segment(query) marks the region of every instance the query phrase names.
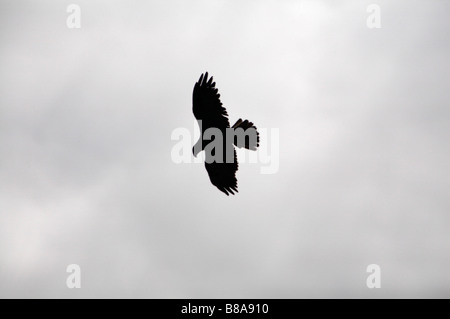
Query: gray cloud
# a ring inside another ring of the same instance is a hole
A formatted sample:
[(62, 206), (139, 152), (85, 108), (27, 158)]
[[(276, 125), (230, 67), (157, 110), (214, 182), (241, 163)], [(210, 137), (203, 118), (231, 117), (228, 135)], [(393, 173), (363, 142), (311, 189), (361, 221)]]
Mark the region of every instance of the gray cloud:
[[(0, 154), (0, 297), (96, 297), (211, 298), (386, 297), (449, 297), (449, 239), (448, 160), (449, 95), (446, 85), (449, 63), (447, 2), (402, 1), (394, 3), (380, 0), (382, 29), (366, 28), (368, 2), (251, 2), (235, 4), (218, 1), (137, 1), (127, 6), (118, 1), (80, 1), (82, 28), (73, 30), (66, 28), (66, 6), (73, 2), (17, 1), (0, 4)], [(246, 116), (259, 127), (280, 129), (280, 169), (275, 175), (260, 174), (261, 164), (242, 163), (238, 172), (240, 194), (229, 199), (212, 187), (202, 164), (175, 164), (171, 159), (171, 132), (178, 127), (193, 129), (191, 98), (193, 84), (204, 70), (213, 74), (231, 121)], [(372, 290), (366, 288), (366, 265), (378, 263), (382, 270), (382, 289)], [(78, 263), (82, 270), (82, 289), (69, 289), (65, 286), (67, 264)]]

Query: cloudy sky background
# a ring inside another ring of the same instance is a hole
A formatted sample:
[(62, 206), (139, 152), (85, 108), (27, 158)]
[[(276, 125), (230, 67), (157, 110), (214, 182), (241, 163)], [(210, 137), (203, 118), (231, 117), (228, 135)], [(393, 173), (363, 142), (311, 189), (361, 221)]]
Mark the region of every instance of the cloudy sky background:
[[(381, 29), (370, 29), (366, 26), (368, 1), (76, 1), (81, 8), (81, 29), (69, 29), (66, 25), (68, 1), (0, 1), (0, 297), (87, 298), (99, 297), (178, 298), (428, 297), (450, 297), (449, 100), (449, 1), (376, 1), (381, 9)], [(238, 172), (239, 194), (229, 198), (211, 185), (203, 164), (175, 164), (171, 157), (173, 129), (183, 127), (195, 132), (191, 104), (193, 85), (204, 70), (213, 75), (232, 121), (245, 116), (267, 132), (260, 151), (270, 154), (270, 130), (279, 129), (278, 159), (280, 169), (274, 174), (260, 174), (263, 163), (242, 163)], [(82, 289), (68, 289), (66, 266), (80, 264)], [(368, 264), (381, 265), (381, 289), (367, 289)]]

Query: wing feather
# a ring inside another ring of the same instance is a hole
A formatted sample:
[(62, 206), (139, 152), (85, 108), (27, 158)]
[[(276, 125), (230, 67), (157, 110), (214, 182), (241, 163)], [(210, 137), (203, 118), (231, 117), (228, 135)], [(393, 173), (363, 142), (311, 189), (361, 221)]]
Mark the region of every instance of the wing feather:
[(205, 162), (205, 166), (209, 176), (211, 183), (216, 186), (219, 190), (223, 192), (228, 196), (230, 193), (234, 195), (234, 192), (238, 193), (237, 184), (236, 172), (238, 169), (238, 165), (236, 152), (234, 149), (234, 163), (215, 163), (217, 162), (208, 163), (208, 161)]
[(220, 95), (213, 81), (213, 77), (208, 78), (208, 73), (206, 73), (201, 75), (199, 79), (195, 84), (193, 92), (193, 113), (197, 120), (202, 120), (202, 129), (203, 131), (210, 127), (214, 127), (223, 130), (230, 126), (228, 118), (228, 114), (226, 110), (223, 106), (220, 100)]

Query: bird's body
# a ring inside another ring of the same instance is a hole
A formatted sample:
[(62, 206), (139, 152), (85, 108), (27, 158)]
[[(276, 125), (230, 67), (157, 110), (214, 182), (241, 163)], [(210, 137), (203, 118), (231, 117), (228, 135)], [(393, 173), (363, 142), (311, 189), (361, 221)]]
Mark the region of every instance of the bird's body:
[(247, 120), (243, 121), (240, 118), (231, 128), (229, 123), (227, 110), (222, 106), (219, 94), (212, 77), (208, 81), (208, 73), (206, 72), (194, 86), (193, 95), (193, 113), (199, 123), (201, 135), (198, 142), (193, 146), (193, 152), (195, 157), (200, 151), (205, 151), (205, 166), (212, 184), (227, 195), (237, 193), (237, 184), (236, 173), (238, 166), (236, 152), (233, 146), (244, 147), (255, 151), (259, 145), (259, 135), (254, 125)]

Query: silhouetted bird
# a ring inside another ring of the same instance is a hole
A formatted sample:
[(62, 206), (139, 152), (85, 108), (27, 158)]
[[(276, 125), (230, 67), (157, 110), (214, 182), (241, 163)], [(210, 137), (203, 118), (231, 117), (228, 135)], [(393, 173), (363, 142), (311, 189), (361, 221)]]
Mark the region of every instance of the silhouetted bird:
[[(259, 145), (259, 133), (251, 121), (239, 119), (230, 129), (227, 111), (222, 105), (219, 94), (212, 77), (208, 80), (208, 72), (201, 75), (193, 90), (193, 112), (199, 124), (201, 135), (198, 142), (193, 146), (193, 153), (196, 157), (200, 151), (205, 150), (205, 166), (211, 181), (220, 191), (224, 192), (227, 196), (231, 193), (238, 192), (237, 187), (236, 171), (238, 170), (238, 164), (234, 145), (240, 148), (244, 147), (251, 150), (256, 150)], [(222, 140), (217, 135), (222, 135)], [(207, 146), (211, 143), (214, 143), (209, 147)]]

